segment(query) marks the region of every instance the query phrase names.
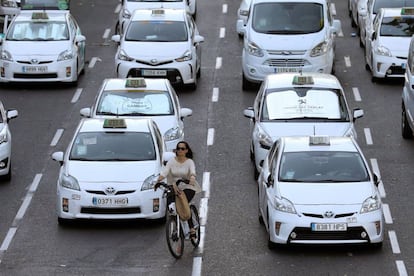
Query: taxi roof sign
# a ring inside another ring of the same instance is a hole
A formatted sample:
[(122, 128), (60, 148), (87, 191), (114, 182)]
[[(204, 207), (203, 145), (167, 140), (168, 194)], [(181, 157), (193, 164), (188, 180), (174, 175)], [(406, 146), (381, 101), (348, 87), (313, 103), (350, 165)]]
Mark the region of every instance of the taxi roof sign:
[(163, 15), (165, 14), (165, 10), (163, 9), (153, 9), (152, 11), (152, 15)]
[(48, 14), (44, 12), (33, 12), (32, 15), (32, 19), (35, 20), (48, 20), (49, 18), (48, 19)]
[(126, 128), (127, 126), (125, 120), (120, 118), (107, 118), (109, 119), (105, 119), (104, 123), (103, 128)]
[(146, 87), (146, 83), (144, 78), (130, 78), (126, 80), (125, 87), (128, 88), (135, 88)]
[(312, 76), (295, 75), (293, 79), (292, 84), (297, 85), (304, 85), (308, 84), (309, 85), (314, 84), (314, 81)]
[(401, 9), (401, 15), (414, 15), (414, 8), (412, 7), (405, 7)]
[(21, 0), (21, 9), (24, 10), (69, 10), (69, 4), (70, 0)]
[(330, 141), (329, 136), (310, 136), (309, 139), (309, 145), (330, 145)]

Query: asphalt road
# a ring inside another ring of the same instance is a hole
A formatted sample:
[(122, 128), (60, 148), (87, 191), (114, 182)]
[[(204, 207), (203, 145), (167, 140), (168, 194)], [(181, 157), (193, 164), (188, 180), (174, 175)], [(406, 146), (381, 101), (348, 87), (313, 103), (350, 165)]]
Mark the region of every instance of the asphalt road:
[(79, 110), (92, 104), (98, 88), (104, 78), (115, 76), (114, 57), (117, 46), (108, 40), (114, 32), (119, 2), (114, 0), (71, 0), (71, 11), (78, 21), (87, 39), (86, 53), (88, 62), (85, 75), (80, 78), (77, 88), (58, 84), (40, 85), (0, 85), (0, 98), (6, 107), (19, 109), (19, 117), (11, 122), (13, 138), (13, 176), (10, 182), (0, 183), (0, 275), (251, 275), (414, 275), (414, 258), (412, 212), (414, 205), (410, 195), (414, 193), (412, 164), (414, 160), (414, 140), (403, 140), (400, 128), (402, 80), (371, 83), (370, 73), (365, 70), (364, 54), (348, 16), (346, 1), (334, 1), (337, 18), (342, 20), (342, 31), (336, 42), (336, 75), (343, 85), (351, 108), (361, 107), (366, 115), (356, 123), (359, 144), (376, 172), (381, 176), (383, 200), (386, 213), (386, 234), (383, 248), (378, 251), (354, 246), (322, 247), (297, 247), (270, 251), (267, 247), (266, 231), (258, 222), (257, 187), (253, 177), (253, 167), (249, 159), (249, 120), (242, 115), (242, 110), (254, 103), (255, 91), (242, 91), (241, 86), (241, 55), (242, 43), (235, 31), (238, 0), (227, 1), (214, 1), (198, 0), (197, 25), (205, 40), (202, 46), (202, 74), (197, 91), (177, 89), (182, 105), (193, 109), (193, 116), (186, 118), (186, 137), (194, 150), (199, 182), (203, 184), (203, 192), (196, 197), (202, 217), (203, 240), (199, 249), (194, 250), (188, 241), (183, 258), (177, 261), (168, 252), (162, 224), (145, 222), (111, 223), (90, 222), (71, 227), (59, 227), (55, 212), (56, 183), (59, 167), (50, 157), (54, 151), (65, 150), (80, 119)]

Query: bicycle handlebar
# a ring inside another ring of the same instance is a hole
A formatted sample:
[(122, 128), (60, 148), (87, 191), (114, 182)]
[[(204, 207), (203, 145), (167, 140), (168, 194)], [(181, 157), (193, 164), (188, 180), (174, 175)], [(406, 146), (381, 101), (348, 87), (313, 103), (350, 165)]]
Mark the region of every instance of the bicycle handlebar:
[[(162, 182), (158, 182), (154, 185), (154, 189), (155, 191), (162, 186), (163, 188), (168, 190), (171, 189), (170, 185), (166, 184), (168, 183)], [(181, 181), (182, 182), (189, 185), (190, 181), (186, 179), (178, 179), (176, 182), (177, 187)]]

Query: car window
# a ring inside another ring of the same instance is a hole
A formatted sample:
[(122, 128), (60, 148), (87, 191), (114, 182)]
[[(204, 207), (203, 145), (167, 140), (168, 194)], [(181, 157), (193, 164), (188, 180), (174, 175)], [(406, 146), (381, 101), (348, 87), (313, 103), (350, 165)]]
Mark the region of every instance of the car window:
[(411, 37), (414, 33), (414, 17), (406, 17), (408, 16), (401, 17), (396, 16), (392, 17), (384, 17), (381, 24), (380, 31), (380, 35), (383, 36), (388, 36), (407, 37)]
[(152, 92), (151, 91), (145, 92), (113, 92), (105, 91), (101, 96), (97, 106), (96, 115), (105, 115), (112, 114), (121, 116), (124, 115), (138, 115), (152, 116), (161, 115), (173, 115), (174, 111), (173, 104), (167, 91), (159, 92), (158, 91)]
[(284, 2), (280, 3), (261, 3), (254, 6), (252, 18), (252, 27), (257, 32), (275, 34), (302, 34), (318, 32), (324, 27), (324, 10), (322, 4), (314, 3), (299, 3)]
[(286, 152), (282, 154), (279, 170), (279, 181), (292, 182), (320, 182), (324, 183), (347, 182), (360, 182), (369, 180), (369, 175), (366, 167), (360, 154), (356, 152), (326, 151), (305, 151), (301, 152)]
[(155, 160), (156, 156), (155, 149), (151, 134), (147, 132), (86, 132), (84, 133), (79, 133), (76, 138), (72, 147), (69, 159), (71, 160), (94, 161), (134, 161)]
[(308, 88), (297, 88), (292, 90), (277, 91), (267, 94), (262, 108), (261, 121), (281, 120), (292, 119), (301, 119), (305, 120), (314, 119), (349, 120), (349, 115), (344, 103), (341, 100), (338, 92), (332, 90)]
[(9, 40), (15, 40), (19, 41), (22, 40), (26, 41), (47, 40), (52, 40), (50, 41), (59, 40), (68, 40), (69, 38), (68, 28), (66, 23), (61, 21), (36, 22), (30, 21), (21, 21), (17, 22), (11, 25), (7, 34), (6, 39)]
[(373, 10), (373, 14), (377, 14), (381, 8), (394, 8), (409, 7), (413, 7), (414, 5), (414, 0), (392, 0), (394, 1), (386, 0), (376, 0), (374, 3)]
[(125, 41), (132, 41), (155, 42), (171, 42), (188, 41), (188, 35), (186, 25), (184, 21), (157, 21), (132, 21), (129, 25), (125, 37)]

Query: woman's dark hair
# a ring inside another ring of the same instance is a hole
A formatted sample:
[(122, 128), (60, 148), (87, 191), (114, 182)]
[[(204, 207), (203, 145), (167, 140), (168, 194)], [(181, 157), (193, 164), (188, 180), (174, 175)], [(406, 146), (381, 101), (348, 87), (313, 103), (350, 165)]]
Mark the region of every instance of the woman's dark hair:
[(187, 149), (186, 157), (192, 159), (193, 159), (193, 153), (189, 145), (186, 141), (181, 141), (177, 143), (176, 148), (179, 147), (180, 144), (184, 144)]

